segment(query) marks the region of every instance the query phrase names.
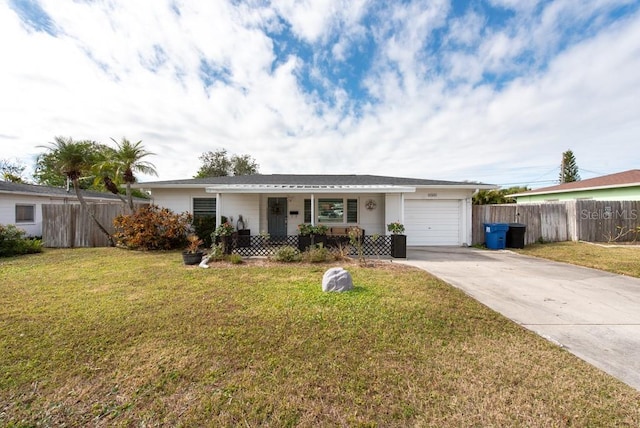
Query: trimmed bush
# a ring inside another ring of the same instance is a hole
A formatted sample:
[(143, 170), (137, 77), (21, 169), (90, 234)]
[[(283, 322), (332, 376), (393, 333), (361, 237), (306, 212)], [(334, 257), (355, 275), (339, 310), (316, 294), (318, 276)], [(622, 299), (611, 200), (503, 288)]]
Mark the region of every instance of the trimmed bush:
[(290, 246), (282, 246), (276, 250), (272, 257), (274, 261), (287, 262), (299, 262), (302, 258), (300, 253), (298, 249), (294, 247)]
[(0, 257), (9, 257), (17, 255), (32, 254), (42, 252), (42, 241), (38, 239), (27, 238), (24, 230), (18, 228), (14, 225), (0, 225)]
[(318, 246), (314, 247), (310, 247), (304, 254), (304, 260), (310, 262), (315, 263), (319, 263), (326, 262), (334, 259), (334, 257), (328, 249), (323, 246)]
[(232, 254), (228, 256), (228, 261), (233, 264), (239, 264), (243, 263), (243, 259), (242, 256), (236, 253), (232, 253)]
[(120, 215), (114, 219), (115, 232), (113, 236), (119, 246), (139, 250), (169, 250), (182, 248), (186, 245), (192, 218), (189, 213), (177, 214), (166, 208), (160, 208), (154, 205), (140, 207), (133, 215)]

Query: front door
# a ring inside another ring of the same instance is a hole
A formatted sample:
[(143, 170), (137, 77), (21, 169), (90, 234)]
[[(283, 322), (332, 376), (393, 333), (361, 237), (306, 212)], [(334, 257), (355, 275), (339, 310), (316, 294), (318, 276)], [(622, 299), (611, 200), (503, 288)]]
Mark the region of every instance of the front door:
[(271, 237), (283, 237), (287, 235), (287, 198), (268, 198), (268, 232)]

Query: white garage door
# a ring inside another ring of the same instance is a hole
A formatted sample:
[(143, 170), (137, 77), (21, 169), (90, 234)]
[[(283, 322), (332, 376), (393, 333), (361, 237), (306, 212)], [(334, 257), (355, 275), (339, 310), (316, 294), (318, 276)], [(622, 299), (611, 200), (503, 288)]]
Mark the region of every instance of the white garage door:
[(405, 226), (407, 238), (407, 245), (462, 245), (460, 235), (461, 202), (457, 200), (405, 200)]

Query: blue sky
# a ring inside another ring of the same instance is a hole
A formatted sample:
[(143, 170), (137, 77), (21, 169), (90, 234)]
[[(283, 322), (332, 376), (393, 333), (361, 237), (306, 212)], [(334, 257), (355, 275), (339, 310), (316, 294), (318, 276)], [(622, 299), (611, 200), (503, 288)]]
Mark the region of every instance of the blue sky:
[(197, 172), (201, 153), (226, 147), (230, 154), (251, 154), (264, 173), (370, 174), (471, 181), (540, 187), (557, 181), (562, 151), (573, 149), (583, 178), (639, 168), (638, 141), (640, 134), (640, 2), (619, 0), (476, 0), (472, 1), (262, 0), (245, 1), (115, 0), (0, 0), (0, 35), (2, 64), (0, 68), (0, 157), (31, 165), (40, 148), (58, 135), (106, 142), (123, 137), (145, 143), (162, 179), (190, 178)]

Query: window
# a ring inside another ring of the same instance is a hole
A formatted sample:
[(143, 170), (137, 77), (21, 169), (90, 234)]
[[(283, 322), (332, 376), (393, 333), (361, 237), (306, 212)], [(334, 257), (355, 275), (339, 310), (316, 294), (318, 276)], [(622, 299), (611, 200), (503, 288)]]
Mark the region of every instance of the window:
[(200, 218), (207, 217), (216, 217), (216, 198), (193, 198), (193, 217), (194, 221)]
[(348, 199), (347, 202), (347, 223), (358, 223), (358, 200), (356, 199)]
[(311, 199), (305, 199), (304, 202), (304, 223), (311, 223), (312, 219), (311, 218)]
[(327, 199), (318, 199), (318, 223), (358, 223), (358, 199), (325, 198)]
[(35, 205), (16, 205), (15, 214), (15, 223), (35, 223)]

